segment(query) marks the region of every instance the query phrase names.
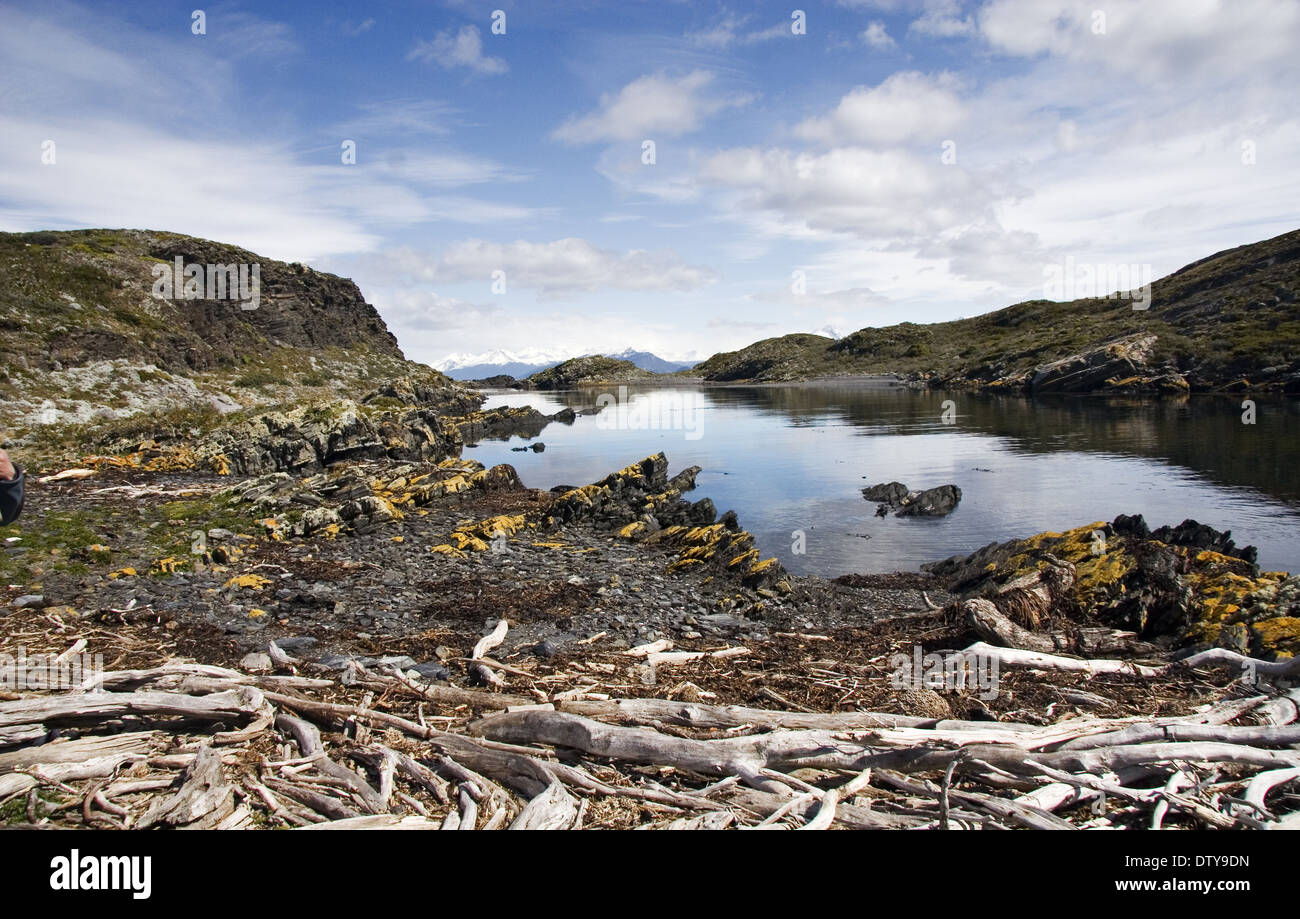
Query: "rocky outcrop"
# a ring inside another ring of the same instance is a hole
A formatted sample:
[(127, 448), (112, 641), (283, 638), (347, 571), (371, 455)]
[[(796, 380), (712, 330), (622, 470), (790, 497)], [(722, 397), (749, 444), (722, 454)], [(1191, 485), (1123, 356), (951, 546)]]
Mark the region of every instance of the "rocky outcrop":
[(462, 443), (458, 430), (433, 409), (420, 408), (365, 414), (354, 402), (345, 401), (305, 407), (286, 412), (269, 412), (234, 426), (220, 429), (207, 437), (196, 450), (199, 458), (218, 470), (246, 475), (257, 475), (275, 471), (312, 472), (343, 460), (387, 460), (433, 462), (459, 455)]
[(993, 598), (1007, 584), (1050, 565), (1070, 564), (1076, 576), (1066, 600), (1055, 612), (1070, 617), (1081, 627), (1096, 626), (1130, 631), (1142, 639), (1169, 648), (1223, 647), (1264, 658), (1289, 657), (1300, 651), (1300, 581), (1283, 573), (1259, 571), (1254, 547), (1237, 547), (1229, 534), (1189, 520), (1177, 526), (1150, 530), (1140, 516), (1121, 516), (1111, 523), (1098, 522), (1061, 533), (1048, 532), (1024, 539), (990, 544), (974, 553), (922, 566), (963, 598)]
[(540, 390), (553, 390), (570, 388), (576, 386), (644, 381), (655, 379), (658, 375), (640, 368), (629, 361), (608, 358), (601, 355), (591, 355), (568, 360), (554, 367), (533, 374), (524, 381), (528, 388)]
[(485, 397), (451, 381), (447, 378), (438, 375), (425, 379), (409, 376), (405, 376), (390, 380), (365, 394), (360, 401), (365, 404), (382, 404), (387, 400), (395, 401), (404, 405), (435, 409), (441, 414), (462, 415), (474, 412), (485, 402)]
[(1175, 368), (1154, 368), (1152, 364), (1157, 335), (1145, 334), (1112, 341), (1082, 353), (1073, 355), (1038, 367), (1028, 377), (1027, 387), (1034, 394), (1140, 390), (1173, 393), (1185, 393), (1189, 391), (1188, 383)]
[(895, 516), (945, 516), (953, 511), (961, 500), (961, 489), (954, 485), (948, 484), (924, 490), (913, 494), (909, 494), (897, 511)]
[(575, 417), (573, 410), (566, 408), (552, 415), (546, 415), (532, 407), (499, 407), (490, 410), (475, 412), (450, 420), (458, 429), (464, 442), (470, 444), (489, 439), (507, 439), (514, 436), (529, 438), (536, 437), (552, 421), (571, 425)]
[(519, 381), (513, 376), (506, 374), (499, 374), (492, 377), (463, 381), (465, 385), (476, 388), (519, 388)]
[(560, 495), (548, 511), (550, 527), (580, 519), (592, 521), (599, 527), (618, 531), (619, 537), (678, 549), (678, 559), (668, 566), (671, 573), (702, 565), (740, 579), (742, 583), (761, 592), (784, 592), (790, 590), (785, 570), (776, 559), (761, 559), (751, 534), (739, 528), (735, 514), (730, 511), (719, 519), (713, 502), (707, 498), (692, 503), (682, 497), (683, 492), (693, 489), (700, 466), (689, 467), (671, 478), (667, 476), (667, 457), (660, 453), (627, 467), (597, 482)]
[(898, 506), (909, 495), (909, 490), (905, 484), (898, 482), (890, 482), (867, 487), (862, 490), (863, 495), (866, 500), (892, 506)]
[[(351, 280), (270, 259), (232, 245), (167, 232), (140, 230), (88, 230), (0, 235), (0, 256), (7, 267), (0, 281), (0, 300), (22, 311), (21, 327), (0, 340), (3, 366), (49, 370), (118, 358), (153, 364), (172, 372), (191, 372), (238, 365), (249, 357), (295, 348), (316, 352), (331, 348), (359, 349), (400, 360), (404, 357), (382, 319)], [(258, 265), (261, 294), (255, 309), (246, 309), (232, 299), (161, 299), (154, 297), (155, 267), (173, 265), (178, 257), (184, 265)], [(23, 362), (17, 364), (6, 356), (11, 348), (23, 350)]]
[(884, 516), (892, 511), (897, 516), (945, 516), (955, 510), (962, 497), (961, 489), (951, 483), (920, 491), (911, 491), (902, 482), (889, 482), (862, 489), (864, 498), (878, 503), (877, 516)]

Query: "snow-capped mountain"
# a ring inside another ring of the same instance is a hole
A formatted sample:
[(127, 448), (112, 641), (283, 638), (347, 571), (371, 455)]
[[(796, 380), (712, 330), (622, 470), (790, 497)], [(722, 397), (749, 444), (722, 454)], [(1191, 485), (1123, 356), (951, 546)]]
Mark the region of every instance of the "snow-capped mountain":
[(517, 351), (497, 350), (478, 354), (454, 353), (433, 364), (434, 368), (457, 380), (481, 379), (503, 374), (518, 378), (522, 378), (555, 365), (575, 355), (550, 352), (539, 349), (526, 349)]
[(695, 366), (696, 361), (687, 362), (673, 361), (661, 358), (652, 353), (629, 348), (621, 352), (604, 355), (616, 359), (629, 361), (642, 369), (658, 373), (669, 373)]
[[(482, 379), (504, 374), (520, 379), (574, 357), (600, 352), (570, 353), (551, 352), (540, 349), (525, 349), (518, 351), (498, 350), (477, 354), (453, 352), (431, 366), (453, 379), (462, 380)], [(652, 353), (629, 348), (617, 353), (606, 353), (608, 357), (630, 361), (643, 369), (659, 373), (667, 373), (693, 366), (695, 362), (668, 361)]]

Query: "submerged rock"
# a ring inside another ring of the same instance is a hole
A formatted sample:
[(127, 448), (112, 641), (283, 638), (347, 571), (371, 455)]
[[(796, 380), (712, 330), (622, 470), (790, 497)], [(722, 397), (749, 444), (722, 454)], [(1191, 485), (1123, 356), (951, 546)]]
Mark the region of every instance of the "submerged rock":
[(906, 485), (897, 481), (871, 486), (862, 490), (863, 497), (870, 501), (892, 505), (899, 505), (909, 492)]
[(896, 514), (898, 516), (944, 516), (952, 512), (961, 500), (961, 490), (957, 486), (949, 484), (925, 490), (908, 496), (903, 502)]
[(952, 512), (961, 500), (962, 492), (956, 485), (948, 484), (921, 491), (911, 491), (901, 482), (889, 482), (875, 485), (861, 490), (865, 499), (878, 502), (877, 516), (886, 516), (891, 510), (898, 516), (944, 516)]

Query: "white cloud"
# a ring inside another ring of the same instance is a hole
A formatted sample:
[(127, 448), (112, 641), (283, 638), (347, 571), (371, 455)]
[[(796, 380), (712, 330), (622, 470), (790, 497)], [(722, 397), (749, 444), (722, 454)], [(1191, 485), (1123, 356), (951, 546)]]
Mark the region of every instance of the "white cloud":
[[(436, 220), (469, 223), (517, 222), (539, 215), (537, 209), (476, 199), (453, 192), (467, 185), (516, 181), (524, 177), (487, 158), (395, 148), (382, 157), (362, 140), (357, 166), (343, 166), (337, 148), (304, 152), (302, 139), (285, 134), (247, 133), (232, 77), (237, 66), (221, 55), (220, 44), (197, 39), (177, 52), (174, 42), (88, 18), (42, 19), (0, 8), (0, 85), (7, 88), (0, 122), (0, 229), (15, 231), (64, 227), (135, 227), (175, 231), (235, 243), (275, 259), (310, 261), (332, 253), (364, 251), (378, 245), (384, 233)], [(203, 117), (160, 118), (157, 113), (175, 110), (178, 97)], [(55, 164), (41, 164), (41, 144), (55, 141)], [(75, 28), (112, 38), (91, 43)]]
[(399, 335), (399, 340), (410, 341), (413, 333), (475, 329), (499, 320), (503, 312), (501, 304), (475, 302), (442, 295), (432, 290), (412, 288), (385, 289), (379, 286), (368, 286), (367, 297), (380, 309), (390, 329), (399, 329), (408, 334)]
[(281, 58), (297, 53), (301, 49), (287, 24), (268, 20), (243, 12), (212, 10), (207, 18), (207, 35), (202, 37), (220, 45), (224, 54), (237, 58), (254, 56)]
[(445, 69), (465, 67), (478, 74), (492, 75), (506, 73), (509, 68), (503, 59), (483, 55), (481, 32), (476, 26), (465, 25), (454, 35), (449, 31), (440, 32), (431, 40), (417, 42), (416, 46), (407, 54), (407, 60), (418, 60), (437, 63)]
[(957, 0), (928, 0), (921, 16), (911, 23), (909, 31), (940, 38), (949, 38), (973, 35), (976, 29), (974, 20), (968, 16), (963, 17), (961, 3)]
[(424, 134), (445, 135), (451, 132), (451, 122), (459, 112), (454, 106), (440, 100), (400, 98), (376, 102), (366, 102), (359, 105), (360, 114), (338, 124), (338, 130), (345, 136), (359, 135)]
[(349, 21), (343, 23), (340, 27), (340, 31), (345, 35), (349, 37), (357, 37), (369, 31), (375, 24), (374, 18), (367, 18), (362, 21), (355, 24)]
[(749, 210), (771, 212), (793, 228), (854, 235), (861, 238), (884, 239), (930, 235), (967, 222), (986, 210), (994, 198), (992, 192), (963, 169), (940, 164), (938, 156), (924, 158), (898, 151), (875, 151), (858, 148), (836, 148), (821, 154), (797, 153), (782, 149), (740, 148), (719, 152), (705, 163), (703, 178), (718, 185), (735, 189), (739, 196), (731, 205)]
[(1118, 72), (1180, 78), (1191, 73), (1221, 81), (1227, 75), (1239, 73), (1245, 64), (1259, 72), (1278, 64), (1291, 65), (1300, 36), (1300, 4), (1267, 0), (1111, 0), (1102, 5), (1089, 0), (991, 0), (977, 12), (979, 33), (994, 48), (1007, 54), (1029, 57), (1045, 54), (1064, 60), (1100, 63)]
[(676, 137), (699, 130), (706, 118), (728, 107), (744, 104), (745, 98), (708, 95), (704, 92), (714, 80), (713, 74), (702, 70), (696, 70), (680, 78), (673, 78), (660, 73), (643, 76), (629, 83), (616, 93), (602, 95), (599, 106), (593, 111), (581, 116), (572, 116), (552, 132), (553, 139), (572, 144), (583, 144), (602, 141), (625, 141), (659, 137)]
[(447, 247), (438, 262), (437, 275), (444, 282), (480, 281), (489, 284), (495, 271), (506, 271), (507, 289), (519, 287), (536, 290), (541, 297), (555, 297), (576, 292), (609, 289), (645, 291), (690, 291), (714, 282), (718, 274), (708, 267), (685, 264), (678, 255), (668, 250), (653, 251), (637, 250), (622, 252), (600, 248), (585, 239), (566, 238), (544, 243), (522, 241), (505, 244), (476, 239), (459, 241)]
[(744, 27), (753, 19), (749, 16), (738, 16), (726, 11), (712, 24), (705, 29), (687, 32), (685, 36), (693, 45), (709, 48), (727, 48), (734, 44), (747, 45), (785, 37), (793, 37), (790, 22), (780, 22), (767, 28), (744, 31)]
[(884, 23), (879, 21), (872, 21), (862, 33), (862, 40), (869, 46), (879, 49), (883, 49), (896, 47), (896, 42), (888, 33)]
[(826, 116), (807, 119), (796, 127), (795, 134), (801, 138), (825, 144), (856, 144), (888, 146), (920, 140), (937, 140), (949, 136), (965, 116), (963, 103), (956, 93), (956, 80), (948, 74), (930, 76), (913, 71), (894, 73), (876, 87), (858, 87), (843, 97), (835, 108)]

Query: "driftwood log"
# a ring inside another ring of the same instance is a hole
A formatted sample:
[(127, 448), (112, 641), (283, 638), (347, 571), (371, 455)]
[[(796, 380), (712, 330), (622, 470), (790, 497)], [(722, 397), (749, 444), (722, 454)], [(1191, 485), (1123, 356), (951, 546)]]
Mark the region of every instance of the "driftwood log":
[[(1218, 651), (1152, 663), (1072, 656), (1080, 643), (1036, 650), (977, 643), (954, 656), (995, 658), (1003, 667), (1089, 676), (1118, 673), (1153, 681), (1204, 671), (1253, 671), (1257, 681), (1235, 682), (1225, 696), (1181, 715), (1106, 717), (1075, 714), (1042, 723), (928, 718), (873, 711), (812, 712), (650, 698), (609, 698), (585, 684), (545, 684), (485, 656), (508, 634), (500, 622), (465, 662), (491, 689), (425, 685), (406, 674), (353, 669), (349, 684), (292, 673), (253, 673), (180, 661), (104, 674), (101, 690), (30, 694), (0, 701), (0, 806), (16, 798), (31, 824), (77, 820), (83, 825), (128, 828), (237, 828), (262, 825), (323, 829), (579, 829), (612, 807), (655, 828), (1072, 828), (1124, 821), (1130, 825), (1274, 828), (1300, 825), (1300, 690), (1285, 686), (1296, 666)], [(987, 616), (1004, 635), (1032, 632), (1036, 606), (1070, 576), (1068, 570), (1016, 586)], [(678, 662), (666, 641), (615, 654), (584, 672), (600, 674), (658, 659), (661, 667)], [(747, 648), (691, 652), (693, 661), (726, 668)], [(305, 667), (283, 654), (272, 662), (284, 672)], [(1073, 687), (1083, 709), (1096, 693)], [(1035, 620), (1050, 629), (1050, 613)], [(70, 729), (82, 736), (53, 739)]]

